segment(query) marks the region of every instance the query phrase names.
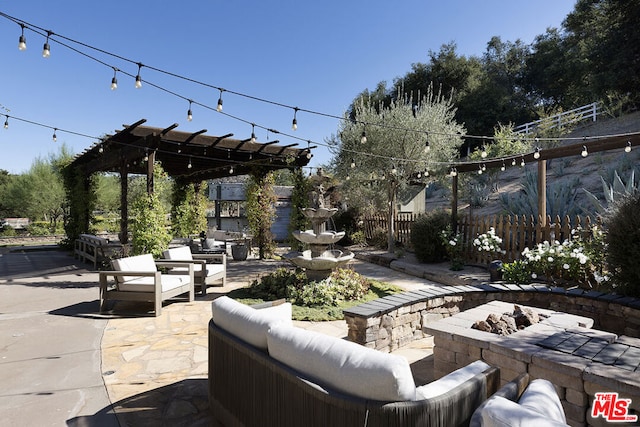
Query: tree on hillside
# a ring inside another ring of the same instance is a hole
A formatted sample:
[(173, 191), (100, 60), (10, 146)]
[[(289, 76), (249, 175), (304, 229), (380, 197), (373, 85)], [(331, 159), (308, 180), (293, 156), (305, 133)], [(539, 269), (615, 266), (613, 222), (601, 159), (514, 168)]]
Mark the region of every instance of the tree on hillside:
[(388, 105), (374, 104), (364, 97), (357, 99), (351, 112), (352, 120), (344, 120), (330, 142), (334, 155), (331, 165), (343, 182), (342, 192), (348, 199), (350, 205), (359, 206), (363, 212), (387, 211), (389, 220), (388, 250), (393, 251), (394, 243), (393, 239), (394, 231), (393, 218), (397, 208), (396, 199), (398, 192), (403, 190), (420, 177), (424, 177), (427, 171), (433, 173), (443, 169), (444, 165), (457, 157), (464, 128), (454, 120), (455, 111), (450, 99), (428, 87), (419, 99), (399, 96)]

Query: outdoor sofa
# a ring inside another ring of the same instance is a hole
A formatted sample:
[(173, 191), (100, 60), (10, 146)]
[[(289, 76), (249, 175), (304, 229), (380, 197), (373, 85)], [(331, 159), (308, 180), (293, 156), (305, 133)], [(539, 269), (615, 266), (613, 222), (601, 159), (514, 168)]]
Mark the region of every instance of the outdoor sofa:
[(193, 267), (195, 284), (200, 287), (201, 295), (206, 295), (207, 286), (219, 282), (221, 286), (224, 286), (226, 281), (226, 254), (222, 253), (214, 253), (192, 254), (191, 250), (189, 246), (182, 246), (168, 249), (163, 252), (163, 258), (182, 265), (171, 269), (171, 274), (184, 274), (187, 270), (187, 265), (192, 263)]
[(224, 296), (212, 302), (212, 318), (209, 325), (209, 399), (212, 416), (225, 426), (333, 426), (397, 427), (402, 426), (467, 426), (475, 409), (498, 389), (499, 370), (481, 361), (477, 361), (427, 385), (416, 387), (408, 362), (404, 357), (370, 349), (349, 341), (294, 327), (291, 320), (291, 305), (286, 303), (256, 310)]
[[(100, 312), (105, 311), (108, 300), (131, 301), (140, 301), (153, 302), (155, 316), (160, 316), (162, 308), (162, 302), (171, 299), (178, 297), (190, 302), (194, 300), (194, 273), (192, 264), (186, 264), (186, 270), (180, 274), (170, 274), (162, 273), (159, 268), (171, 269), (178, 267), (185, 267), (185, 264), (168, 261), (155, 260), (151, 254), (133, 256), (111, 260), (113, 271), (99, 271), (100, 289)], [(110, 276), (115, 280), (109, 280)]]

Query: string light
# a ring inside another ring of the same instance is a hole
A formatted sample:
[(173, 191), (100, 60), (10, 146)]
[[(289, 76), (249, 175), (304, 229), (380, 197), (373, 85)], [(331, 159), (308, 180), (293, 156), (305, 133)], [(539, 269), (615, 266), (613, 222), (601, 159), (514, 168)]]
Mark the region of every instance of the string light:
[(582, 150), (581, 155), (583, 158), (588, 156), (589, 153), (588, 152), (586, 145), (583, 145), (583, 149)]
[(520, 166), (523, 167), (525, 166), (525, 162), (524, 157), (523, 155), (520, 163)]
[(482, 175), (483, 171), (483, 169), (481, 165), (480, 165), (477, 173), (479, 174), (477, 175)]
[(425, 153), (429, 152), (430, 151), (429, 138), (429, 134), (430, 133), (426, 132), (426, 137), (425, 146), (425, 150), (424, 148)]
[(295, 107), (294, 110), (294, 116), (292, 122), (292, 130), (296, 131), (297, 129), (297, 119), (296, 117), (298, 109), (299, 111), (298, 107)]
[(454, 165), (453, 167), (452, 165), (450, 172), (450, 176), (452, 177), (456, 177), (457, 175), (457, 170)]
[(351, 168), (355, 168), (356, 166), (355, 159), (352, 158), (351, 161), (350, 166)]
[(500, 171), (504, 171), (506, 170), (506, 166), (504, 161), (503, 161), (500, 169), (502, 170)]
[(535, 149), (534, 156), (533, 154), (534, 159), (539, 159), (540, 157), (540, 149), (541, 148), (537, 147)]
[(251, 142), (254, 143), (255, 143), (257, 139), (256, 140), (255, 129), (255, 124), (253, 123), (251, 123), (252, 127), (251, 138)]
[(142, 82), (140, 74), (143, 64), (139, 63), (138, 64), (138, 71), (135, 80), (135, 87), (136, 89), (140, 89), (142, 86)]
[(229, 169), (229, 174), (233, 174), (234, 173), (234, 169), (233, 166), (230, 166)]
[(514, 159), (516, 158), (512, 159), (512, 164), (511, 162), (512, 166), (516, 166), (516, 159)]
[(481, 158), (483, 158), (483, 159), (487, 157), (487, 153), (485, 145), (483, 145), (482, 148), (481, 154)]
[(484, 162), (482, 165), (482, 171), (486, 171), (487, 167), (486, 169), (486, 165)]
[(632, 150), (632, 145), (631, 141), (628, 141), (627, 145), (624, 150), (625, 150), (626, 153), (630, 153)]
[(54, 128), (54, 131), (52, 136), (53, 142), (57, 142), (57, 136), (56, 134), (57, 128)]
[(114, 73), (114, 75), (111, 82), (111, 87), (110, 85), (111, 90), (116, 90), (117, 88), (117, 79), (116, 74), (118, 70), (117, 68), (113, 67)]
[(395, 175), (397, 172), (397, 168), (396, 170), (395, 164), (392, 164), (391, 170), (391, 174)]
[(222, 97), (223, 89), (219, 89), (220, 91), (219, 99), (218, 100), (216, 109), (218, 112), (222, 112), (223, 108), (223, 102)]
[(192, 100), (188, 100), (189, 102), (189, 106), (187, 114), (187, 119), (188, 121), (192, 121), (193, 118), (192, 113), (191, 107), (192, 103)]
[(9, 116), (7, 114), (4, 124), (4, 129), (8, 129), (9, 125), (8, 120)]
[(24, 35), (24, 33), (25, 25), (21, 23), (20, 25), (21, 27), (22, 33), (19, 39), (18, 49), (21, 51), (25, 51), (27, 48), (26, 42), (26, 38)]
[(49, 58), (50, 56), (50, 52), (49, 37), (53, 34), (51, 31), (47, 31), (46, 41), (45, 42), (43, 47), (42, 56), (45, 58)]
[(189, 161), (187, 167), (189, 169), (193, 168), (192, 167), (192, 163), (191, 158), (190, 156)]
[(366, 129), (366, 125), (365, 125), (362, 132), (361, 137), (361, 141), (360, 139), (361, 144), (365, 144), (367, 142)]

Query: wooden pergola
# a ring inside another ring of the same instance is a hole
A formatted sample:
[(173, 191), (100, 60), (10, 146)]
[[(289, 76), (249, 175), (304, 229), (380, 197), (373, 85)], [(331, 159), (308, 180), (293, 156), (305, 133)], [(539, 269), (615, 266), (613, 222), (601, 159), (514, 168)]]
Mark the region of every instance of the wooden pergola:
[[(524, 161), (526, 165), (537, 162), (538, 172), (538, 216), (542, 226), (546, 225), (546, 178), (547, 160), (575, 156), (581, 156), (585, 148), (587, 155), (594, 153), (640, 146), (640, 132), (597, 138), (584, 138), (581, 142), (553, 148), (541, 149), (528, 153), (488, 159), (479, 161), (458, 163), (449, 165), (450, 170), (454, 168), (458, 173), (467, 172), (476, 172), (484, 166), (487, 170), (511, 166), (513, 161), (519, 164)], [(458, 175), (454, 174), (452, 178), (452, 222), (453, 230), (457, 229), (458, 186)]]
[(122, 130), (106, 137), (76, 157), (69, 166), (78, 169), (87, 179), (93, 174), (99, 172), (108, 172), (121, 174), (121, 230), (120, 237), (123, 243), (127, 243), (128, 227), (127, 219), (128, 215), (127, 194), (128, 175), (147, 175), (147, 192), (153, 193), (154, 166), (158, 161), (166, 173), (181, 184), (198, 183), (206, 180), (246, 174), (257, 169), (266, 171), (306, 166), (312, 157), (311, 150), (316, 146), (310, 146), (302, 149), (294, 148), (298, 144), (279, 145), (277, 140), (261, 143), (251, 139), (234, 139), (232, 134), (217, 136), (206, 135), (207, 129), (192, 133), (177, 131), (177, 123), (165, 128), (144, 126), (145, 118), (131, 125), (124, 125)]

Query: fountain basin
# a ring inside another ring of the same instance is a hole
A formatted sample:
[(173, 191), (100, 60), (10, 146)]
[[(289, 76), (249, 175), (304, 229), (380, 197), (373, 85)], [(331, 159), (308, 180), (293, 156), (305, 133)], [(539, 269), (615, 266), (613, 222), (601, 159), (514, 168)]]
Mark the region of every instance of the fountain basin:
[(347, 263), (353, 259), (355, 255), (351, 251), (329, 250), (323, 252), (317, 257), (312, 257), (310, 249), (303, 252), (290, 252), (283, 257), (296, 266), (299, 267), (314, 271), (319, 270), (331, 270), (339, 267)]
[(315, 219), (322, 219), (326, 220), (335, 214), (339, 210), (336, 208), (327, 208), (322, 207), (318, 208), (305, 208), (301, 210), (306, 217), (312, 220)]
[(303, 243), (309, 244), (322, 245), (330, 245), (337, 242), (345, 236), (345, 232), (326, 231), (316, 234), (313, 230), (309, 230), (301, 231), (297, 230), (293, 232), (293, 236), (299, 241)]

